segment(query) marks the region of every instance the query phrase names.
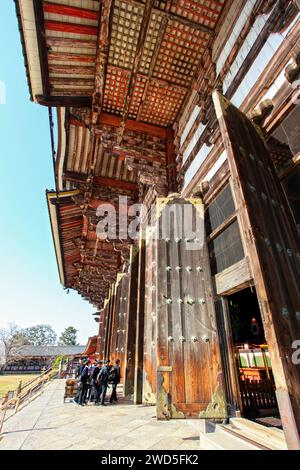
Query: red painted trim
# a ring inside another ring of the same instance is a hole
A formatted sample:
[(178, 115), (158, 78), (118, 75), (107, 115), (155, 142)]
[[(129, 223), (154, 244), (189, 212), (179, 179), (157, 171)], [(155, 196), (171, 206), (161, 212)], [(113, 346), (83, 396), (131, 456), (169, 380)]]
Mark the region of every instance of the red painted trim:
[(60, 22), (56, 21), (46, 20), (45, 23), (45, 29), (48, 30), (64, 32), (79, 34), (93, 35), (97, 36), (98, 32), (98, 27), (91, 26), (87, 25), (79, 25), (77, 24)]
[[(167, 128), (160, 127), (149, 124), (143, 123), (128, 119), (125, 124), (126, 129), (135, 131), (151, 135), (158, 137), (165, 138), (167, 137)], [(122, 119), (118, 116), (103, 112), (102, 112), (100, 116), (100, 123), (103, 124), (110, 125), (114, 127), (119, 127)]]
[(44, 12), (49, 13), (74, 17), (92, 20), (98, 20), (99, 16), (98, 12), (96, 11), (81, 8), (64, 5), (54, 4), (49, 2), (45, 2), (44, 5)]
[(112, 187), (116, 187), (122, 189), (130, 190), (134, 191), (137, 190), (137, 184), (113, 179), (111, 178), (107, 178), (99, 176), (95, 176), (94, 179), (94, 183), (100, 185)]
[(72, 125), (80, 127), (86, 128), (86, 125), (84, 123), (73, 117), (70, 117), (69, 120), (69, 124)]

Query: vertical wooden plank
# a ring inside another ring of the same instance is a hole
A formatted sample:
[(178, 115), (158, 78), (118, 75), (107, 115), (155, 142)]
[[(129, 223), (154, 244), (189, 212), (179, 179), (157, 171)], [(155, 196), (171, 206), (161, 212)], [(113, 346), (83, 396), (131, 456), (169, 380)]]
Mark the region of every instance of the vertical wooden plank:
[(107, 321), (106, 334), (105, 355), (104, 359), (110, 358), (111, 346), (112, 328), (114, 323), (115, 301), (115, 284), (113, 284), (110, 290), (108, 309)]
[(126, 336), (125, 353), (124, 366), (125, 370), (124, 377), (124, 392), (125, 396), (133, 396), (134, 392), (134, 380), (136, 345), (136, 334), (137, 312), (138, 282), (139, 249), (133, 245), (131, 247), (128, 285), (128, 298), (126, 314)]
[(236, 366), (235, 351), (227, 303), (226, 299), (218, 299), (215, 303), (216, 318), (219, 335), (220, 343), (221, 356), (224, 374), (224, 378), (226, 386), (226, 394), (230, 417), (237, 411), (243, 412), (242, 402), (240, 396), (240, 389), (237, 368)]
[(106, 307), (105, 307), (101, 310), (100, 314), (99, 323), (99, 329), (98, 333), (96, 351), (97, 359), (99, 359), (103, 360), (104, 353), (101, 351), (104, 351), (105, 345), (105, 339), (106, 329), (105, 331), (106, 325)]
[(119, 330), (120, 328), (119, 336), (117, 357), (120, 359), (120, 364), (121, 382), (124, 383), (125, 361), (126, 332), (127, 321), (126, 318), (127, 313), (128, 291), (128, 273), (124, 273), (121, 282), (121, 286), (120, 311), (121, 315), (119, 319)]
[(276, 393), (284, 430), (289, 448), (300, 449), (300, 367), (292, 362), (294, 340), (298, 340), (300, 336), (300, 242), (292, 214), (275, 168), (259, 130), (252, 124), (250, 120), (217, 91), (213, 93), (214, 102), (228, 156), (228, 160), (234, 184), (234, 189), (250, 259), (257, 293), (260, 305), (266, 338), (268, 343), (276, 387)]
[(142, 404), (143, 376), (143, 355), (144, 319), (145, 297), (144, 299), (145, 291), (145, 241), (140, 235), (139, 246), (139, 253), (138, 276), (138, 285), (137, 308), (136, 333), (136, 346), (135, 367), (134, 390), (134, 404)]
[[(170, 248), (166, 240), (162, 238), (163, 218), (159, 217), (157, 221), (157, 226), (158, 236), (156, 242), (156, 263), (155, 267), (156, 275), (156, 301), (157, 323), (157, 343), (156, 347), (157, 357), (157, 402), (156, 407), (157, 415), (157, 419), (161, 420), (166, 419), (170, 419), (171, 415), (170, 402), (170, 368), (169, 345), (168, 338), (171, 333), (169, 329), (169, 319), (172, 315), (173, 302), (171, 288), (171, 282), (166, 269), (170, 264), (169, 258), (170, 256)], [(158, 200), (158, 209), (160, 202), (164, 204), (163, 200)]]
[[(179, 337), (183, 336), (184, 326), (184, 308), (183, 301), (184, 295), (183, 291), (182, 274), (183, 265), (182, 261), (180, 242), (175, 241), (176, 236), (174, 223), (171, 223), (170, 230), (170, 240), (168, 243), (169, 248), (168, 259), (167, 274), (170, 278), (172, 303), (172, 316), (169, 320), (170, 324), (169, 328), (170, 344), (170, 366), (172, 363), (172, 369), (171, 374), (177, 377), (176, 383), (171, 379), (170, 392), (172, 397), (171, 416), (175, 418), (177, 416), (176, 411), (176, 403), (186, 403), (185, 384), (184, 361), (185, 352), (184, 351), (184, 344), (179, 341)], [(181, 210), (181, 206), (177, 207)]]
[(145, 260), (145, 305), (144, 328), (144, 354), (143, 367), (144, 371), (143, 378), (143, 402), (152, 405), (156, 403), (156, 323), (157, 322), (154, 298), (155, 300), (155, 291), (152, 289), (156, 287), (153, 283), (153, 263), (155, 263), (153, 256), (153, 242), (151, 228), (147, 228), (146, 233)]

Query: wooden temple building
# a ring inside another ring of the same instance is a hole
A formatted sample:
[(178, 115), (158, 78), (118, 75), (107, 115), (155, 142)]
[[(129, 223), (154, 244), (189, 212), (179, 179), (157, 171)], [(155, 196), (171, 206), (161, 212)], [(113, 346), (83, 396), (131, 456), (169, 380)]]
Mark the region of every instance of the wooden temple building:
[[(135, 402), (155, 405), (158, 419), (195, 417), (222, 420), (238, 414), (254, 420), (258, 416), (280, 416), (289, 449), (300, 449), (300, 367), (295, 359), (300, 338), (300, 32), (299, 0), (15, 0), (31, 99), (49, 110), (56, 187), (46, 194), (61, 284), (66, 288), (74, 289), (97, 309), (98, 332), (95, 357), (121, 359), (124, 390)], [(130, 216), (130, 207), (141, 202), (145, 208), (136, 239), (123, 232), (103, 239), (97, 235), (99, 205), (110, 204), (115, 207), (117, 228), (122, 217)], [(200, 217), (205, 227), (204, 243), (189, 250), (187, 245), (198, 240), (176, 235), (178, 227), (170, 220), (168, 238), (154, 237), (155, 230), (163, 229), (163, 211), (174, 204), (177, 210), (189, 205), (191, 219)], [(156, 209), (151, 225), (146, 217)], [(118, 204), (126, 197), (126, 206)]]

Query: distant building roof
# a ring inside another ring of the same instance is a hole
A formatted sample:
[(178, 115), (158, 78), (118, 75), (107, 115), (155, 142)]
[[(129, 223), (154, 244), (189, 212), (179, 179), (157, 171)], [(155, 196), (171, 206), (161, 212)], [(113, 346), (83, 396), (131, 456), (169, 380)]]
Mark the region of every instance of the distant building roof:
[(48, 357), (54, 357), (62, 355), (65, 356), (72, 356), (80, 354), (85, 350), (85, 346), (81, 345), (71, 346), (55, 346), (51, 345), (47, 346), (38, 346), (26, 345), (15, 349), (11, 355), (16, 356), (39, 357), (43, 356)]

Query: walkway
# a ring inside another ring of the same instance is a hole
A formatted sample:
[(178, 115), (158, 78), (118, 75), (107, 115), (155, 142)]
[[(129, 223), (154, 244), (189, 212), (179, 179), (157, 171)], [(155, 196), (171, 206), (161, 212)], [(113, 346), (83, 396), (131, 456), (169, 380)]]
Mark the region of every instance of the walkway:
[(164, 422), (156, 420), (154, 407), (135, 406), (122, 401), (117, 405), (102, 407), (96, 407), (92, 405), (81, 407), (73, 403), (63, 402), (65, 380), (56, 380), (48, 386), (43, 394), (9, 420), (4, 425), (2, 438), (0, 442), (0, 450), (18, 450), (61, 450), (65, 449), (90, 450), (136, 450), (140, 449), (167, 450), (199, 450), (199, 433), (191, 421), (175, 420)]

